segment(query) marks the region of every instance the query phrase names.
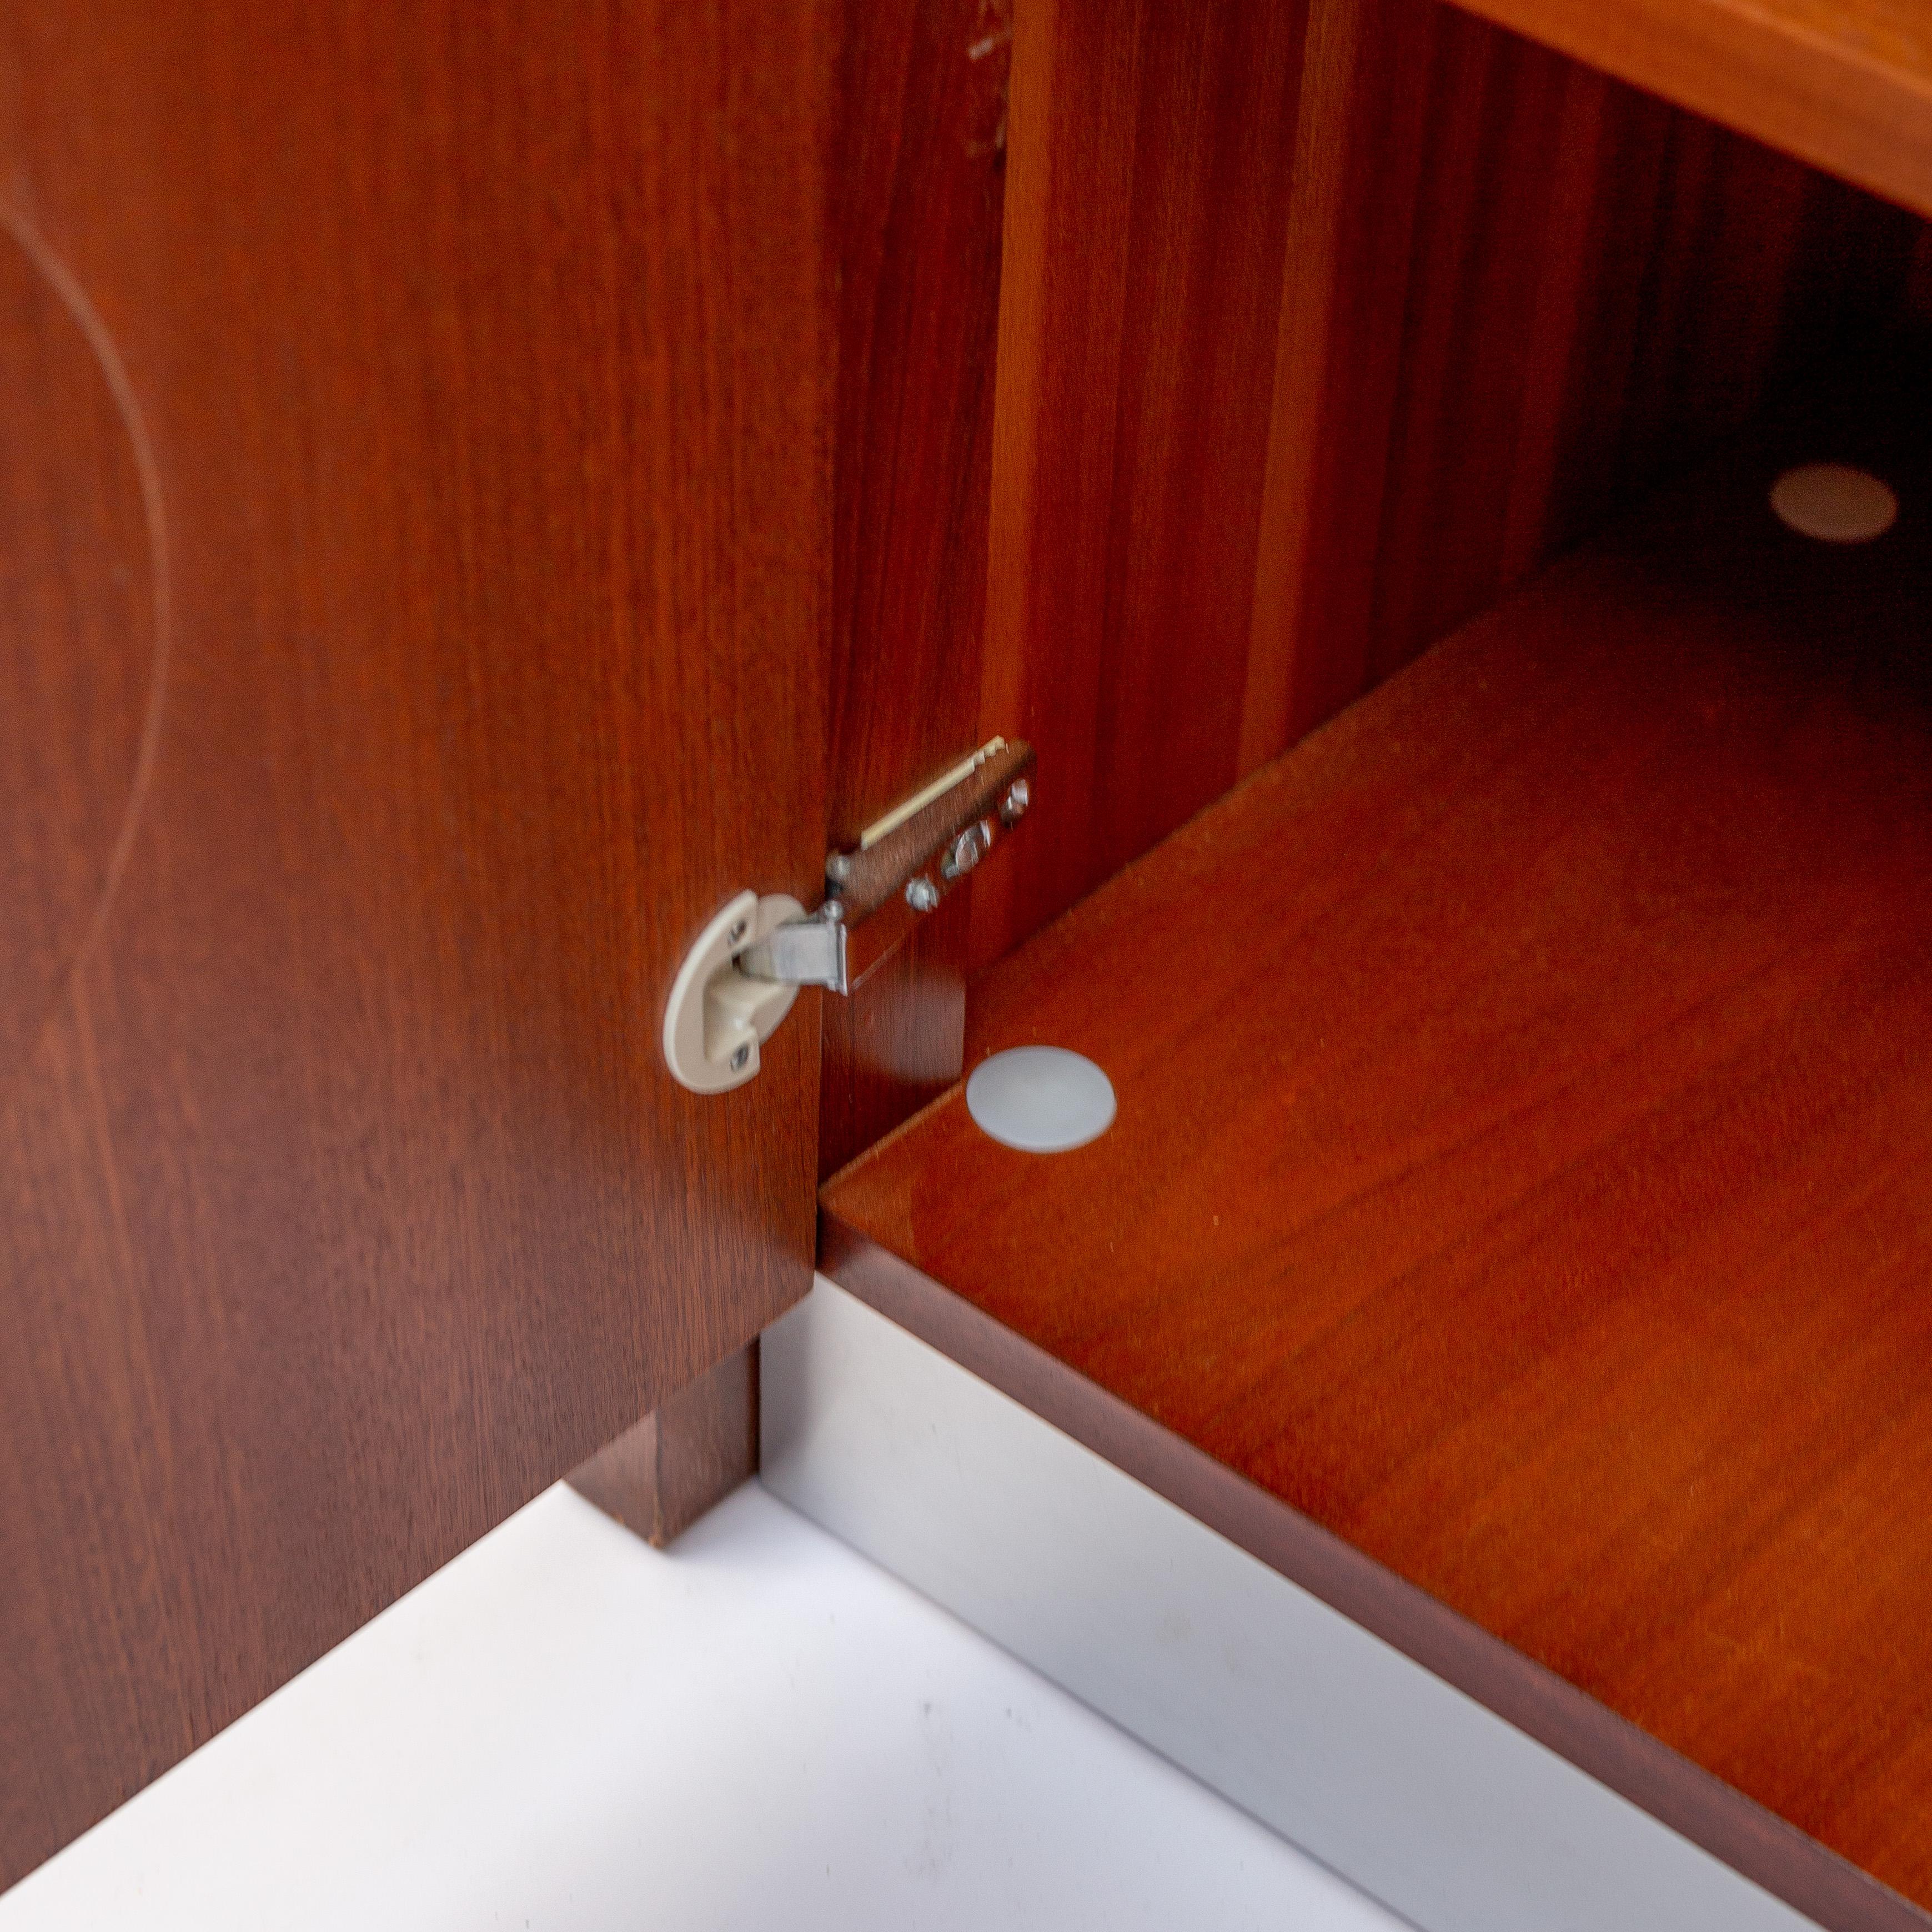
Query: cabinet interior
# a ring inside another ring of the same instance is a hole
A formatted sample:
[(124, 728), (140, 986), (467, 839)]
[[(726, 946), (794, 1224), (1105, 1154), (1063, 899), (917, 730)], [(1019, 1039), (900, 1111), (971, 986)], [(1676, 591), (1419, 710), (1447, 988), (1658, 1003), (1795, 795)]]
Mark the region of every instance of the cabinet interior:
[[(1277, 10), (1198, 1), (1183, 8), (1022, 9), (1013, 46), (980, 721), (1039, 747), (1038, 822), (973, 884), (966, 1059), (1037, 1041), (1087, 1052), (1114, 1078), (1119, 1119), (1090, 1146), (1044, 1160), (979, 1133), (957, 1087), (831, 1179), (823, 1195), (827, 1269), (862, 1294), (935, 1285), (1516, 1652), (1706, 1772), (1785, 1849), (1745, 1868), (1829, 1924), (1873, 1924), (1857, 1884), (1932, 1907), (1932, 1534), (1917, 1504), (1932, 1475), (1932, 1321), (1922, 1290), (1932, 1228), (1932, 1109), (1916, 1071), (1932, 1046), (1924, 866), (1932, 844), (1932, 702), (1924, 617), (1932, 578), (1932, 242), (1922, 214), (1488, 22), (1426, 0)], [(1776, 479), (1820, 462), (1868, 470), (1896, 492), (1897, 521), (1868, 543), (1818, 541), (1772, 513)], [(1678, 1828), (1744, 1844), (1692, 1807)]]
[(1450, 6), (1401, 0), (1300, 12), (1214, 4), (1117, 13), (1022, 10), (1014, 51), (980, 722), (1038, 744), (1052, 829), (975, 884), (971, 960), (980, 970), (1248, 775), (1664, 482), (1684, 472), (1814, 377), (1857, 366), (1886, 340), (1932, 315), (1932, 250), (1921, 217)]

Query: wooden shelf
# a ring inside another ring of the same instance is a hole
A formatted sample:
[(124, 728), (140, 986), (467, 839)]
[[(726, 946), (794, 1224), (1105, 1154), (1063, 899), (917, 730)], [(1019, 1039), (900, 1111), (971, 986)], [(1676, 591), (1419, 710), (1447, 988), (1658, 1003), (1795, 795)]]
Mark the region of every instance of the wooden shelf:
[[(1932, 412), (1900, 362), (1853, 395), (1820, 395), (1466, 628), (1119, 875), (982, 981), (969, 1018), (969, 1058), (1037, 1040), (1090, 1054), (1115, 1081), (1119, 1119), (1096, 1144), (1050, 1160), (1009, 1152), (978, 1133), (956, 1088), (827, 1185), (820, 1258), (830, 1274), (1829, 1926), (1924, 1926), (1932, 1892)], [(1867, 464), (1899, 488), (1898, 524), (1867, 546), (1820, 544), (1785, 530), (1766, 506), (1780, 470), (1816, 458)], [(1042, 768), (1037, 836), (1052, 836), (1052, 773)]]
[(1925, 214), (1932, 214), (1932, 15), (1916, 0), (1460, 0), (1466, 9)]

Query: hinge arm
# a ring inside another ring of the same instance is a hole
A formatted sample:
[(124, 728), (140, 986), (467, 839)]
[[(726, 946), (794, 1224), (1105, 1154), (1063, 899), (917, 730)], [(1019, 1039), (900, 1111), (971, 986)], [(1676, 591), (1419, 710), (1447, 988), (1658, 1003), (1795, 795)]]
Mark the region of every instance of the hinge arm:
[(842, 994), (848, 992), (847, 932), (842, 904), (836, 899), (829, 899), (811, 916), (776, 926), (765, 938), (734, 956), (736, 968), (750, 979), (799, 986), (820, 986)]
[[(1035, 757), (1030, 746), (996, 737), (866, 830), (854, 850), (831, 854), (826, 862), (827, 898), (814, 913), (778, 926), (734, 956), (734, 964), (746, 980), (790, 986), (818, 986), (845, 994), (902, 937), (916, 919), (930, 912), (1026, 814)], [(896, 914), (868, 925), (856, 970), (850, 956), (848, 928), (895, 907)]]

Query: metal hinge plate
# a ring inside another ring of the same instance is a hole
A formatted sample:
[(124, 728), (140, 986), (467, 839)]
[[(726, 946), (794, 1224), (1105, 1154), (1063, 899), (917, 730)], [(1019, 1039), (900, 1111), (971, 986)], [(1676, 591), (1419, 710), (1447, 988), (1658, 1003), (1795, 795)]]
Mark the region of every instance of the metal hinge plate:
[(719, 1092), (743, 1084), (757, 1074), (759, 1046), (787, 1013), (799, 988), (813, 986), (846, 994), (1014, 828), (1030, 807), (1034, 753), (1026, 742), (995, 738), (868, 826), (852, 850), (832, 853), (826, 860), (826, 899), (810, 915), (794, 899), (741, 893), (712, 920), (681, 966), (666, 1014), (663, 1038), (667, 1061), (679, 1082), (697, 1092)]

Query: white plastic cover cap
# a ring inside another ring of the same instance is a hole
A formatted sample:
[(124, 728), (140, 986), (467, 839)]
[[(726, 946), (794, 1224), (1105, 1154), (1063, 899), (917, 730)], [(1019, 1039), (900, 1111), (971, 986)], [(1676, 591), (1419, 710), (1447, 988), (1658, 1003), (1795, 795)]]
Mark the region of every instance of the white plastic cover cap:
[(992, 1054), (975, 1070), (966, 1084), (968, 1112), (981, 1130), (1003, 1145), (1033, 1154), (1070, 1150), (1096, 1139), (1112, 1124), (1117, 1112), (1114, 1091), (1107, 1075), (1093, 1061), (1070, 1050), (1034, 1046)]
[(1869, 541), (1888, 530), (1897, 518), (1898, 506), (1896, 494), (1882, 480), (1866, 471), (1840, 464), (1820, 463), (1796, 466), (1782, 473), (1771, 488), (1770, 501), (1774, 512), (1790, 528), (1820, 541), (1847, 544)]

